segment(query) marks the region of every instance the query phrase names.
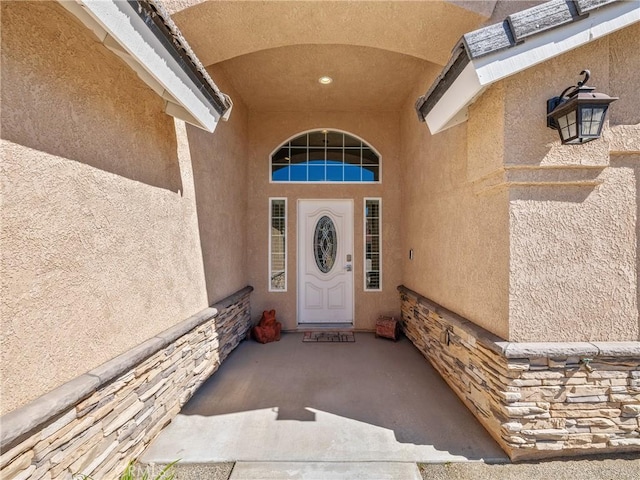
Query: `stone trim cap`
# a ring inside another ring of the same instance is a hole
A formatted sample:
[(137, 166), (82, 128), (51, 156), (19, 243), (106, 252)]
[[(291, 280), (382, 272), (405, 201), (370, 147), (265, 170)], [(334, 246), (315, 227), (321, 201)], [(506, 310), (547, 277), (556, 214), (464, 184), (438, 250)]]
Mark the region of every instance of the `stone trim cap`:
[(46, 393), (24, 406), (0, 416), (0, 450), (4, 451), (23, 440), (35, 429), (54, 420), (58, 416), (92, 394), (96, 390), (132, 368), (185, 334), (218, 315), (219, 311), (233, 304), (253, 291), (253, 287), (248, 286), (203, 310), (126, 352)]
[(466, 331), (475, 337), (478, 343), (507, 358), (533, 358), (567, 356), (595, 356), (618, 357), (632, 357), (640, 359), (640, 341), (608, 342), (509, 342), (427, 298), (400, 284), (396, 289), (402, 294), (412, 296), (453, 325)]

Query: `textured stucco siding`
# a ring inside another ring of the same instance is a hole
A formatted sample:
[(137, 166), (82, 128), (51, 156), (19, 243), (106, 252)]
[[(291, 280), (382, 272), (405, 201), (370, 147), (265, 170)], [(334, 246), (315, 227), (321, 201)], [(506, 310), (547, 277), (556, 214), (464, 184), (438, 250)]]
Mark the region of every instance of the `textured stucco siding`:
[[(505, 190), (484, 188), (481, 181), (501, 167), (502, 137), (502, 92), (495, 91), (482, 98), (471, 114), (468, 122), (431, 137), (426, 125), (416, 122), (414, 111), (407, 105), (403, 112), (401, 128), (402, 194), (403, 211), (401, 217), (403, 235), (402, 244), (403, 283), (492, 332), (505, 338), (508, 336), (508, 227), (508, 198)], [(418, 96), (423, 84), (430, 84), (436, 72), (431, 72), (432, 77), (421, 81), (410, 101)], [(413, 249), (413, 260), (409, 259), (409, 249)]]
[(98, 43), (91, 34), (55, 2), (2, 2), (2, 285), (2, 412), (7, 412), (127, 350), (207, 306), (191, 166), (185, 126), (163, 113), (163, 101), (142, 83), (124, 63)]
[[(250, 128), (250, 145), (248, 183), (249, 209), (247, 226), (250, 282), (255, 289), (251, 299), (255, 316), (267, 309), (276, 309), (279, 321), (288, 329), (296, 328), (297, 288), (297, 199), (330, 199), (335, 198), (354, 199), (354, 240), (353, 263), (355, 314), (354, 325), (356, 329), (372, 330), (379, 315), (399, 315), (399, 307), (395, 288), (401, 281), (400, 243), (401, 237), (400, 221), (403, 215), (400, 206), (401, 187), (399, 152), (399, 120), (396, 112), (369, 112), (365, 115), (354, 113), (311, 111), (307, 112), (251, 112), (249, 120)], [(270, 183), (270, 154), (285, 141), (303, 131), (326, 128), (346, 131), (361, 138), (381, 153), (381, 184), (286, 184)], [(268, 263), (269, 197), (287, 197), (287, 205), (287, 292), (268, 292), (269, 280)], [(364, 197), (382, 197), (382, 291), (365, 291), (363, 277), (364, 246), (363, 233), (363, 201)]]
[[(619, 97), (623, 100), (615, 103), (609, 114), (609, 120), (612, 127), (620, 125), (632, 125), (640, 129), (640, 112), (638, 96), (638, 88), (640, 88), (640, 80), (637, 75), (640, 70), (640, 30), (640, 22), (617, 32), (608, 37), (609, 48), (608, 53), (609, 75), (609, 95)], [(635, 135), (636, 142), (640, 142), (640, 135)]]
[[(636, 70), (627, 68), (625, 58), (637, 66), (638, 26), (633, 26), (505, 80), (505, 166), (521, 168), (520, 185), (510, 185), (510, 341), (623, 341), (639, 339), (637, 250), (638, 246), (638, 164), (633, 155), (637, 150), (638, 122), (640, 98), (628, 85), (637, 85)], [(590, 68), (592, 76), (589, 83), (600, 91), (620, 96), (620, 100), (612, 104), (610, 117), (617, 125), (606, 131), (602, 139), (578, 146), (562, 146), (553, 130), (531, 127), (544, 121), (545, 98), (557, 95), (567, 86), (577, 81), (582, 68)], [(531, 98), (529, 108), (521, 108), (523, 98)]]
[(636, 251), (636, 175), (631, 168), (608, 168), (597, 178), (603, 182), (595, 191), (588, 194), (581, 188), (573, 188), (574, 199), (559, 197), (554, 187), (520, 190), (513, 190), (510, 212), (511, 224), (511, 266), (510, 307), (511, 341), (617, 341), (638, 340), (638, 329)]
[[(626, 341), (639, 339), (638, 292), (638, 149), (640, 100), (637, 93), (639, 26), (635, 25), (494, 84), (470, 106), (468, 122), (433, 136), (407, 114), (401, 124), (403, 175), (403, 282), (488, 330), (511, 341)], [(589, 67), (593, 76), (589, 84), (622, 99), (611, 106), (611, 127), (606, 127), (603, 139), (578, 146), (561, 146), (555, 131), (545, 128), (546, 101), (580, 79), (579, 71)], [(414, 260), (408, 260), (408, 249), (414, 249)]]
[(217, 85), (231, 97), (234, 103), (232, 113), (228, 121), (219, 123), (213, 135), (192, 126), (187, 127), (189, 143), (194, 174), (195, 194), (198, 213), (203, 262), (206, 279), (209, 304), (245, 286), (247, 282), (246, 229), (247, 203), (247, 189), (248, 117), (246, 107), (223, 73), (217, 70), (211, 70)]

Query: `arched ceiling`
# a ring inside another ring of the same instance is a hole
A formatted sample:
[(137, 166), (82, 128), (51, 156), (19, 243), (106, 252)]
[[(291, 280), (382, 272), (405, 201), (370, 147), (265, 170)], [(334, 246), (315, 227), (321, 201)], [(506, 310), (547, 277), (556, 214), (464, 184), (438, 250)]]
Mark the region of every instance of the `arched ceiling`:
[(261, 50), (300, 44), (340, 44), (371, 47), (409, 55), (441, 65), (446, 63), (453, 47), (462, 34), (477, 27), (489, 16), (496, 1), (463, 1), (453, 2), (437, 0), (391, 1), (343, 1), (321, 0), (310, 1), (168, 0), (165, 5), (172, 11), (172, 17), (202, 62), (206, 66)]
[[(209, 71), (214, 80), (220, 70), (230, 80), (246, 105), (258, 111), (288, 111), (301, 110), (324, 111), (398, 111), (415, 85), (415, 79), (419, 79), (430, 73), (432, 78), (438, 75), (440, 67), (418, 58), (375, 48), (346, 45), (295, 45), (260, 51), (234, 58), (209, 67)], [(334, 79), (331, 85), (322, 85), (317, 81), (324, 74)]]
[[(435, 78), (450, 56), (452, 49), (463, 34), (480, 26), (492, 13), (496, 0), (452, 0), (374, 1), (352, 0), (259, 1), (247, 0), (163, 0), (164, 5), (198, 57), (215, 79), (218, 72), (223, 73), (250, 110), (341, 110), (399, 110), (419, 80)], [(329, 75), (335, 80), (331, 85), (323, 86), (316, 82), (321, 75)]]

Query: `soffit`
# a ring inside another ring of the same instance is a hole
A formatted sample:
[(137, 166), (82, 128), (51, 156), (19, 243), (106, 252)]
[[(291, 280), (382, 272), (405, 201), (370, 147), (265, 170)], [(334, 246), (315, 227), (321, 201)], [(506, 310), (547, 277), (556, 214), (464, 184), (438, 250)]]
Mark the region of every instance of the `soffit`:
[(481, 2), (485, 8), (464, 8), (474, 3), (426, 0), (412, 1), (240, 1), (212, 0), (201, 2), (197, 0), (171, 0), (165, 5), (172, 12), (172, 17), (201, 61), (206, 66), (262, 50), (301, 44), (350, 45), (376, 48), (412, 56), (440, 65), (446, 64), (452, 49), (462, 34), (476, 28), (485, 20), (496, 1)]
[(123, 2), (114, 0), (92, 1), (85, 0), (69, 1), (58, 0), (63, 7), (94, 33), (99, 42), (118, 56), (153, 90), (165, 100), (165, 113), (193, 124), (210, 132), (214, 130), (219, 119), (230, 113), (231, 107), (228, 97), (221, 93), (190, 48), (188, 44), (157, 0), (142, 0)]
[[(218, 70), (222, 70), (246, 105), (253, 109), (263, 111), (396, 111), (400, 109), (415, 86), (415, 79), (423, 78), (431, 72), (431, 78), (435, 78), (442, 67), (414, 57), (374, 48), (347, 45), (295, 45), (256, 52), (231, 59), (208, 68), (214, 79)], [(317, 79), (325, 74), (334, 79), (331, 85), (321, 85)]]

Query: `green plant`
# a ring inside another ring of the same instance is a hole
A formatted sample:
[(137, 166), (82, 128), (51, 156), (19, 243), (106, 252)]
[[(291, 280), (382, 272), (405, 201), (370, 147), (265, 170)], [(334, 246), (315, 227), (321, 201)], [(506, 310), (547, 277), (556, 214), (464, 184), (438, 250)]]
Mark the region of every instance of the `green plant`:
[[(136, 467), (135, 460), (131, 460), (127, 465), (123, 473), (120, 475), (119, 480), (175, 480), (175, 465), (180, 460), (176, 460), (167, 465), (156, 475), (152, 477), (147, 468), (141, 472), (139, 468)], [(72, 476), (73, 480), (93, 480), (91, 476), (76, 473)]]

